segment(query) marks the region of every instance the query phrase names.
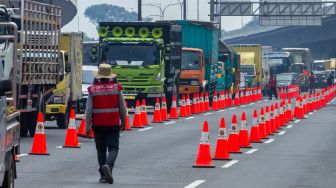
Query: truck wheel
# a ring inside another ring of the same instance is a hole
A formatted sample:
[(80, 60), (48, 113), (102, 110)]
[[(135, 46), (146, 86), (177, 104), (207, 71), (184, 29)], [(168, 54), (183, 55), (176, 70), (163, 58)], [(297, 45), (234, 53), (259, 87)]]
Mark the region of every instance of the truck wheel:
[(69, 121), (69, 117), (68, 113), (64, 114), (61, 114), (57, 116), (56, 120), (58, 128), (62, 129), (66, 129), (68, 125)]
[(3, 181), (3, 185), (2, 188), (14, 188), (14, 178), (15, 168), (14, 170), (15, 166), (13, 156), (14, 155), (10, 154), (8, 163), (8, 168), (6, 172), (5, 171), (5, 176)]

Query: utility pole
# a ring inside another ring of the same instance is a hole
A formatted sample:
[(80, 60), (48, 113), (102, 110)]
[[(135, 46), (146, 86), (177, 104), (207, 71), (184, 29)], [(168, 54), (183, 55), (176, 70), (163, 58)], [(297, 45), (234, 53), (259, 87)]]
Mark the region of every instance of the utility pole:
[(214, 19), (214, 0), (210, 0), (210, 21), (212, 21), (213, 23)]
[(187, 0), (183, 0), (183, 19), (186, 20), (187, 18)]
[(142, 21), (142, 0), (138, 0), (138, 21)]

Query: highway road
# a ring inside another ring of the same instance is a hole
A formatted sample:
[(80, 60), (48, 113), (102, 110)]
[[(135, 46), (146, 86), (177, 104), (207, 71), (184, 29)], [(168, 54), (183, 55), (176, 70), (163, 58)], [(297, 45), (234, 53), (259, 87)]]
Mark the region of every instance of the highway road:
[[(260, 188), (277, 187), (335, 187), (336, 167), (336, 149), (335, 145), (336, 141), (336, 101), (334, 100), (324, 108), (307, 115), (307, 119), (291, 122), (277, 134), (260, 144), (252, 144), (253, 149), (243, 149), (244, 154), (231, 154), (234, 161), (214, 161), (216, 168), (208, 169), (192, 168), (196, 156), (204, 119), (209, 121), (209, 127), (212, 153), (214, 152), (216, 139), (220, 118), (225, 117), (228, 132), (232, 115), (236, 113), (240, 124), (240, 116), (243, 111), (247, 113), (247, 121), (250, 129), (252, 111), (271, 104), (276, 101), (264, 100), (240, 107), (228, 108), (224, 110), (202, 114), (188, 118), (182, 118), (159, 124), (153, 124), (149, 127), (144, 129), (134, 129), (130, 131), (121, 133), (120, 150), (113, 174), (115, 182), (111, 187), (159, 188), (184, 187), (188, 188), (197, 187), (256, 187)], [(22, 138), (21, 143), (21, 152), (20, 161), (17, 165), (18, 175), (15, 186), (21, 188), (27, 187), (74, 188), (110, 187), (111, 185), (98, 183), (99, 176), (96, 152), (93, 140), (79, 138), (82, 148), (59, 148), (63, 144), (66, 130), (55, 129), (55, 122), (46, 122), (47, 145), (50, 156), (34, 156), (26, 155), (30, 150), (33, 138)], [(152, 114), (148, 118), (152, 120)]]

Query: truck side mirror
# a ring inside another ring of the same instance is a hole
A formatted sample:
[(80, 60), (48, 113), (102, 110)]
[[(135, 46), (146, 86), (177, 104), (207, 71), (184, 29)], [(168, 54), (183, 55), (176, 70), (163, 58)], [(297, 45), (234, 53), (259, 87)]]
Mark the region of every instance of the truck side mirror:
[(11, 80), (0, 80), (0, 96), (2, 96), (7, 92), (11, 91), (12, 87), (11, 89)]

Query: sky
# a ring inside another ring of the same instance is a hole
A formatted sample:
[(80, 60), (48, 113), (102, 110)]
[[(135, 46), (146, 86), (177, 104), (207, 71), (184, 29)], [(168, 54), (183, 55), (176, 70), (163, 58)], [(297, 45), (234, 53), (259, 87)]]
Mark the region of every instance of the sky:
[[(69, 23), (63, 27), (63, 31), (81, 31), (87, 33), (89, 37), (93, 37), (97, 38), (96, 26), (89, 21), (89, 19), (84, 16), (85, 9), (90, 6), (96, 4), (103, 4), (101, 3), (111, 4), (123, 7), (130, 11), (137, 12), (137, 0), (78, 0), (78, 9), (77, 16)], [(160, 11), (158, 7), (149, 6), (144, 4), (161, 4), (162, 9), (166, 7), (164, 15), (164, 20), (172, 20), (181, 19), (181, 8), (177, 0), (143, 0), (142, 16), (143, 18), (149, 16), (155, 20), (159, 20), (159, 17), (154, 15), (159, 15)], [(222, 29), (227, 31), (241, 28), (243, 23), (244, 25), (252, 18), (246, 17), (243, 18), (239, 16), (240, 17), (222, 17)], [(199, 0), (199, 20), (206, 21), (210, 20), (209, 16), (210, 8), (209, 4), (209, 0)], [(197, 0), (187, 0), (187, 19), (197, 20)], [(170, 4), (176, 4), (177, 5), (166, 6)], [(184, 0), (180, 0), (181, 2)]]

